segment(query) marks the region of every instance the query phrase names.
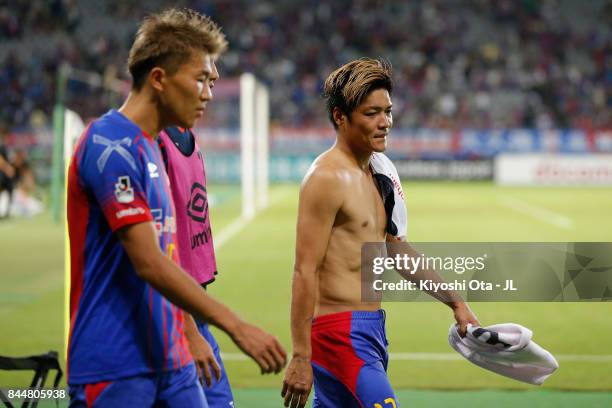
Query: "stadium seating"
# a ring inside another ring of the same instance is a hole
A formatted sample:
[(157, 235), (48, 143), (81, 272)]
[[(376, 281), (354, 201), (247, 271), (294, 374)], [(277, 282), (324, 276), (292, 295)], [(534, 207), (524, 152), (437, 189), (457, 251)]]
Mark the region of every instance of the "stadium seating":
[[(232, 76), (247, 71), (254, 72), (270, 85), (272, 120), (287, 125), (321, 125), (327, 120), (320, 99), (322, 81), (333, 67), (359, 56), (386, 57), (394, 65), (396, 85), (395, 100), (396, 126), (447, 128), (548, 128), (612, 128), (611, 100), (605, 89), (611, 75), (610, 55), (612, 46), (609, 20), (612, 13), (612, 3), (600, 0), (579, 3), (569, 0), (537, 1), (427, 1), (378, 3), (367, 1), (261, 1), (256, 4), (246, 1), (193, 1), (177, 2), (209, 14), (222, 25), (229, 39), (230, 50), (220, 62), (223, 76)], [(55, 96), (55, 73), (62, 60), (77, 67), (101, 73), (115, 71), (126, 79), (124, 61), (137, 21), (148, 11), (178, 3), (170, 0), (155, 0), (144, 4), (106, 0), (35, 2), (20, 0), (0, 7), (0, 120), (15, 126), (29, 127), (34, 114), (39, 123), (43, 113), (49, 122)], [(107, 107), (80, 99), (78, 84), (70, 84), (72, 99), (67, 102), (81, 107), (83, 117), (98, 115)]]

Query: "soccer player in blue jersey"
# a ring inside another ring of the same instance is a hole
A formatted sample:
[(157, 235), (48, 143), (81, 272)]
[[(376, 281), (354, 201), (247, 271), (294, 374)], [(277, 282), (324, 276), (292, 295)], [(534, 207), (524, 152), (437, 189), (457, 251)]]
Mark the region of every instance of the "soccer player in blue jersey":
[(155, 137), (163, 129), (170, 126), (190, 128), (202, 113), (206, 101), (204, 95), (211, 72), (211, 57), (227, 46), (221, 31), (210, 19), (192, 11), (172, 9), (146, 18), (138, 31), (127, 63), (133, 80), (131, 92), (120, 110), (112, 110), (90, 124), (78, 142), (69, 170), (68, 183), (68, 217), (71, 259), (70, 328), (68, 355), (68, 381), (72, 407), (207, 407), (184, 333), (183, 310), (224, 330), (243, 351), (255, 360), (264, 372), (277, 372), (285, 365), (286, 353), (274, 337), (241, 319), (221, 303), (211, 297), (173, 261), (177, 261), (175, 209), (170, 195), (168, 179)]

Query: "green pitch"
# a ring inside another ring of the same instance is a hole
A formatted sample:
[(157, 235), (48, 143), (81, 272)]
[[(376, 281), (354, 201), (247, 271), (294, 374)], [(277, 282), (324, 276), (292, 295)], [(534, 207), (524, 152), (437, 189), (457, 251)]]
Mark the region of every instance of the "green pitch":
[[(405, 186), (409, 215), (409, 238), (414, 241), (612, 241), (611, 189), (600, 188), (501, 188), (489, 183), (412, 183)], [(56, 225), (46, 215), (30, 220), (0, 221), (0, 355), (24, 355), (41, 353), (50, 349), (63, 350), (63, 227)], [(279, 185), (271, 187), (269, 207), (224, 242), (218, 250), (219, 278), (210, 291), (248, 318), (275, 333), (289, 349), (289, 300), (294, 248), (298, 186)], [(606, 406), (610, 401), (610, 393), (582, 394), (554, 394), (552, 390), (612, 391), (612, 352), (609, 347), (612, 336), (612, 303), (481, 303), (472, 305), (482, 324), (514, 322), (530, 327), (535, 332), (535, 340), (559, 358), (560, 369), (542, 386), (550, 392), (511, 393), (529, 399), (568, 402), (576, 395), (588, 406)], [(453, 352), (447, 344), (446, 334), (453, 317), (444, 305), (432, 303), (395, 303), (384, 305), (388, 312), (388, 333), (391, 353), (427, 353), (444, 358), (427, 358), (427, 354), (415, 359), (391, 361), (389, 372), (394, 387), (415, 389), (401, 394), (403, 401), (412, 401), (419, 406), (435, 406), (471, 395), (467, 400), (487, 401), (488, 393), (433, 394), (419, 389), (457, 390), (490, 389), (534, 390), (531, 386), (497, 376), (461, 360), (448, 360), (443, 357)], [(238, 358), (237, 350), (224, 334), (217, 334), (222, 350), (229, 355), (225, 363), (234, 387), (247, 390), (237, 392), (237, 401), (248, 407), (247, 401), (273, 399), (270, 406), (279, 406), (276, 400), (281, 376), (260, 376), (254, 363)], [(239, 194), (235, 187), (210, 186), (214, 201), (211, 215), (215, 237), (222, 235), (240, 212)], [(32, 374), (0, 373), (0, 387), (26, 385)], [(505, 401), (513, 401), (511, 397), (501, 397)], [(257, 402), (256, 407), (269, 406)], [(589, 359), (588, 355), (603, 356)]]
[[(612, 215), (608, 209), (612, 200), (611, 189), (503, 188), (487, 183), (413, 183), (405, 185), (409, 219), (409, 239), (416, 241), (609, 241), (612, 237)], [(294, 257), (295, 227), (298, 186), (278, 186), (271, 191), (272, 205), (218, 250), (220, 276), (209, 292), (227, 301), (244, 315), (279, 336), (284, 344), (290, 345), (288, 325), (289, 311), (290, 282)], [(472, 305), (482, 324), (516, 322), (533, 329), (535, 341), (556, 355), (608, 355), (608, 359), (599, 362), (559, 360), (561, 368), (546, 382), (545, 388), (589, 390), (612, 390), (612, 358), (609, 346), (612, 333), (612, 303), (481, 303)], [(443, 305), (435, 303), (390, 303), (384, 306), (388, 312), (387, 329), (391, 353), (454, 353), (447, 344), (446, 335), (452, 320), (451, 312)], [(465, 361), (428, 360), (400, 361), (390, 362), (389, 374), (395, 387), (451, 389), (497, 388), (529, 389), (535, 388), (488, 372)], [(247, 387), (277, 387), (279, 378), (248, 375), (257, 372), (254, 364), (249, 361), (226, 361), (235, 385)], [(230, 221), (224, 214), (232, 210), (219, 208), (212, 214), (213, 228), (219, 231)], [(231, 353), (238, 352), (224, 334), (218, 334), (223, 350)], [(554, 216), (564, 217), (571, 222), (569, 229), (555, 224)], [(509, 204), (522, 203), (515, 208)]]

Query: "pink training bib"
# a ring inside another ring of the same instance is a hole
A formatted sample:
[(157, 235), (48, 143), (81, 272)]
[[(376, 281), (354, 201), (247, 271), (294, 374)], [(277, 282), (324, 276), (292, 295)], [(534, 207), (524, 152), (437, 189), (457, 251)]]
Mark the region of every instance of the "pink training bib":
[(196, 142), (193, 152), (188, 156), (180, 151), (166, 132), (162, 131), (160, 135), (160, 146), (166, 151), (167, 163), (167, 170), (176, 211), (177, 235), (178, 250), (181, 267), (193, 277), (199, 284), (206, 284), (214, 281), (217, 270), (209, 214), (209, 202), (207, 197), (205, 168), (203, 155)]

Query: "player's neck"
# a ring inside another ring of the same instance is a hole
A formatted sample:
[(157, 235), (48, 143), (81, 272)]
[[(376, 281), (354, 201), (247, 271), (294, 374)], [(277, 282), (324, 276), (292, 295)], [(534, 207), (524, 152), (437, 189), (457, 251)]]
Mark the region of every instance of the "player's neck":
[(342, 138), (338, 138), (334, 147), (338, 149), (352, 161), (354, 162), (357, 167), (364, 171), (369, 171), (369, 164), (373, 151), (364, 151), (357, 148), (348, 143), (344, 140)]
[(119, 111), (130, 120), (136, 124), (145, 134), (156, 139), (160, 131), (165, 127), (161, 123), (160, 115), (156, 105), (148, 95), (144, 92), (138, 92), (130, 91), (129, 95)]

